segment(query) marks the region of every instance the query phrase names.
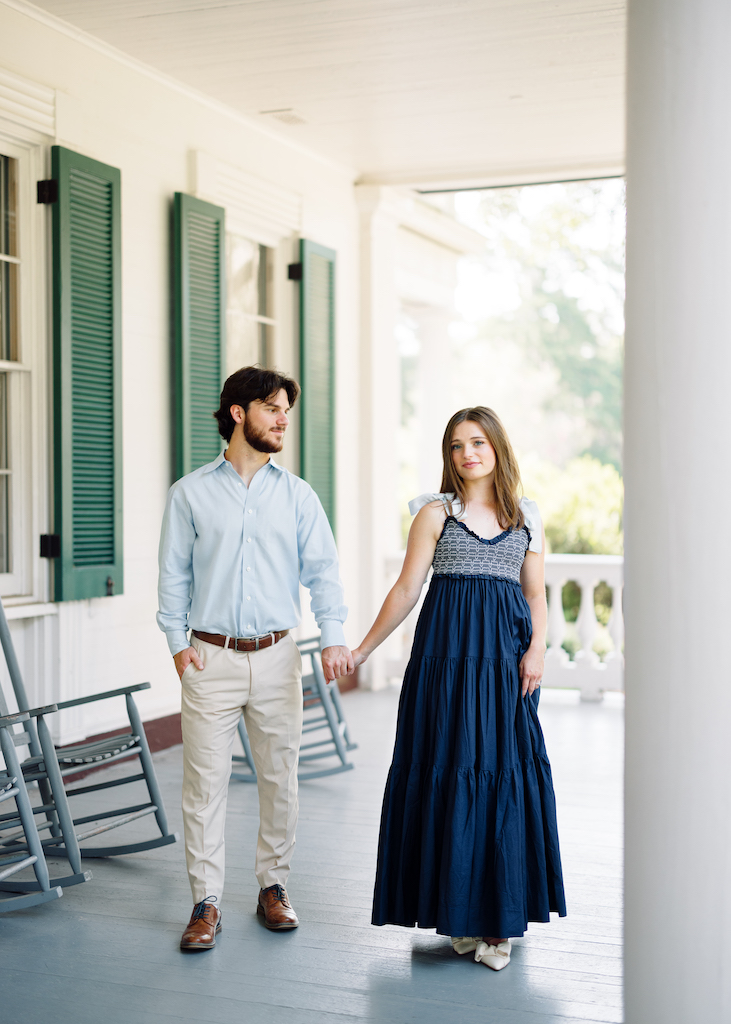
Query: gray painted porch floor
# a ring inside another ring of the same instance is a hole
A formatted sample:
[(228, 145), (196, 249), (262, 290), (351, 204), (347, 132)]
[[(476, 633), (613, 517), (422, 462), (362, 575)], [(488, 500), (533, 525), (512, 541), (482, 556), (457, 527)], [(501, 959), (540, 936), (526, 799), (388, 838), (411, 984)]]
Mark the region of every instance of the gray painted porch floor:
[[(370, 926), (369, 918), (381, 797), (392, 747), (398, 692), (355, 692), (344, 696), (345, 713), (359, 749), (354, 752), (355, 771), (301, 784), (298, 845), (288, 890), (302, 922), (298, 931), (277, 934), (266, 931), (254, 913), (258, 887), (252, 869), (257, 823), (256, 787), (232, 782), (228, 808), (227, 847), (228, 867), (223, 927), (215, 951), (182, 955), (177, 944), (191, 907), (182, 843), (130, 857), (86, 862), (95, 875), (91, 882), (66, 889), (59, 902), (0, 916), (0, 1020), (5, 1024), (241, 1024), (356, 1024), (359, 1020), (381, 1024), (463, 1024), (480, 1021), (498, 1024), (582, 1024), (621, 1021), (621, 801), (622, 707), (615, 696), (601, 705), (581, 705), (574, 694), (546, 691), (540, 710), (556, 785), (569, 917), (532, 927), (524, 938), (516, 941), (510, 966), (499, 974), (454, 953), (447, 939), (430, 932)], [(180, 747), (155, 755), (172, 827), (180, 831)], [(121, 831), (132, 840), (149, 834), (150, 824), (142, 821)]]

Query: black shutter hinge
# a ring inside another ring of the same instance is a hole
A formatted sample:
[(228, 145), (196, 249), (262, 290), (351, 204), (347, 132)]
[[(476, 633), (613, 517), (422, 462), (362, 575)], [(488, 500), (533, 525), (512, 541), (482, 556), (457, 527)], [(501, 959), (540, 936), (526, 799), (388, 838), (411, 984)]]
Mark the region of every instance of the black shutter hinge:
[(112, 577), (108, 576), (106, 580), (106, 586), (107, 596), (114, 596), (114, 581)]
[(303, 277), (303, 265), (300, 261), (299, 263), (293, 263), (288, 265), (288, 279), (294, 281), (301, 281)]
[(54, 534), (40, 535), (40, 557), (47, 558), (58, 558), (61, 554), (61, 540), (60, 535)]
[(54, 179), (49, 179), (45, 180), (41, 180), (37, 182), (37, 204), (52, 204), (57, 202), (58, 198), (58, 181)]

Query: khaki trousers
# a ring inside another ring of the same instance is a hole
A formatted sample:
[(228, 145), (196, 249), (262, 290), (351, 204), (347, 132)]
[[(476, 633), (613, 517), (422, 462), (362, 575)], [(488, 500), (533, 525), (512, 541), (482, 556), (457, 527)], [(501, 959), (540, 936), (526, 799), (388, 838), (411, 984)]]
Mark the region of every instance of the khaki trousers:
[(216, 896), (219, 907), (224, 887), (225, 859), (224, 831), (232, 752), (239, 719), (243, 711), (258, 778), (260, 817), (255, 869), (260, 888), (287, 882), (294, 845), (298, 810), (297, 763), (302, 730), (303, 705), (301, 679), (303, 663), (295, 642), (290, 634), (272, 646), (253, 653), (235, 652), (192, 638), (192, 643), (205, 665), (201, 672), (191, 665), (183, 672), (181, 713), (184, 750), (184, 770), (182, 804), (187, 868), (195, 904), (210, 896)]

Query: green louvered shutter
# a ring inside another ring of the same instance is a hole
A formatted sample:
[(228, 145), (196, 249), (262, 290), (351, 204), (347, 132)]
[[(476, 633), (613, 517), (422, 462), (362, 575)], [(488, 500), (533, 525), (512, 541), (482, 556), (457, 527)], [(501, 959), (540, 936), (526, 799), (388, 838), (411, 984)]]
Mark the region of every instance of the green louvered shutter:
[(121, 286), (120, 171), (60, 147), (52, 147), (52, 174), (58, 185), (58, 199), (53, 205), (54, 420), (55, 532), (60, 535), (61, 554), (55, 565), (55, 599), (61, 602), (123, 593), (121, 366)]
[(174, 471), (176, 479), (215, 459), (221, 451), (222, 442), (213, 413), (218, 409), (225, 368), (225, 211), (221, 208), (181, 193), (176, 193), (174, 203), (173, 236), (174, 298)]
[(301, 474), (317, 492), (334, 531), (335, 525), (335, 492), (334, 487), (335, 451), (334, 428), (335, 406), (335, 328), (334, 314), (336, 253), (332, 250), (302, 238), (300, 245), (302, 275), (300, 297), (300, 375), (302, 388), (301, 407)]

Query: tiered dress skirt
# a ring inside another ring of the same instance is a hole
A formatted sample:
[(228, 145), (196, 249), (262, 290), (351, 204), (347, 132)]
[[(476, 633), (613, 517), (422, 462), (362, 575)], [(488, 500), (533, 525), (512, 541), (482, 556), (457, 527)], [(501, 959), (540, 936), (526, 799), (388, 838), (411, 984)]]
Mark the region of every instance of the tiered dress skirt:
[(532, 638), (530, 611), (519, 584), (489, 576), (434, 575), (421, 612), (401, 695), (394, 755), (384, 795), (372, 923), (428, 928), (445, 935), (510, 937), (523, 935), (529, 921), (548, 922), (550, 912), (566, 915), (551, 770), (538, 717), (539, 690), (522, 699), (518, 665)]

